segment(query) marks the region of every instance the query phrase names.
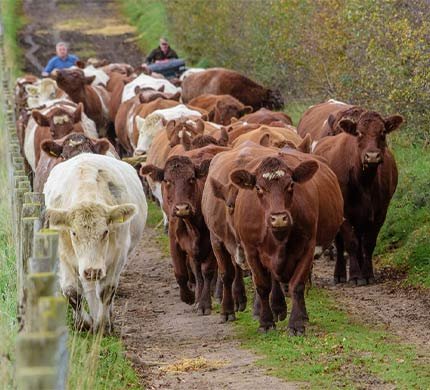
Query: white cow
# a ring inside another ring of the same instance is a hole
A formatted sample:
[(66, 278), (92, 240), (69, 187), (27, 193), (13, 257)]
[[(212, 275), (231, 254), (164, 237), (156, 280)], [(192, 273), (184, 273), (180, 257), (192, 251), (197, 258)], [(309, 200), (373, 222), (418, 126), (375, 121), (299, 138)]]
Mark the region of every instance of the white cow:
[(91, 84), (92, 86), (103, 85), (105, 88), (110, 78), (108, 74), (103, 70), (99, 68), (95, 68), (93, 65), (89, 65), (82, 69), (86, 77), (95, 76), (94, 80)]
[[(47, 217), (50, 227), (60, 231), (60, 265), (59, 269), (60, 283), (63, 293), (68, 299), (74, 310), (75, 325), (79, 327), (91, 328), (96, 331), (105, 327), (108, 331), (112, 330), (111, 316), (113, 299), (119, 280), (120, 274), (132, 249), (136, 246), (141, 238), (147, 217), (147, 204), (141, 183), (135, 169), (131, 165), (107, 156), (91, 154), (81, 154), (56, 166), (51, 172), (45, 185), (44, 190), (47, 209)], [(84, 296), (88, 304), (89, 316), (81, 303)]]
[(150, 114), (144, 118), (137, 116), (135, 118), (135, 123), (139, 135), (135, 151), (135, 155), (142, 155), (148, 150), (156, 134), (161, 131), (169, 120), (183, 118), (187, 117), (198, 118), (202, 117), (202, 115), (199, 111), (193, 110), (182, 104), (176, 106), (171, 108), (157, 110)]
[(180, 89), (175, 86), (166, 79), (160, 79), (156, 78), (143, 74), (141, 74), (135, 79), (131, 82), (125, 85), (123, 91), (121, 103), (132, 98), (136, 95), (135, 90), (138, 85), (141, 88), (152, 88), (157, 91), (160, 87), (164, 86), (164, 92), (167, 93), (176, 94)]
[(36, 108), (49, 104), (50, 101), (57, 99), (69, 99), (66, 93), (59, 88), (55, 80), (48, 78), (40, 79), (40, 80), (34, 84), (29, 84), (24, 87), (26, 91), (27, 95), (27, 106), (29, 109)]
[[(24, 138), (24, 155), (34, 173), (36, 169), (36, 152), (35, 147), (37, 147), (35, 141), (37, 129), (41, 126), (39, 125), (46, 126), (46, 124), (36, 122), (33, 114), (30, 118), (25, 129)], [(54, 118), (54, 125), (63, 125), (59, 122), (70, 120), (74, 117), (79, 105), (71, 101), (56, 99), (58, 100), (51, 100), (45, 104), (46, 108), (39, 110), (40, 114), (47, 116), (52, 111), (58, 108), (60, 108), (69, 114), (72, 117), (68, 119), (62, 116), (59, 118)], [(99, 138), (94, 121), (87, 117), (83, 110), (80, 110), (80, 115), (76, 123), (81, 121), (82, 128), (85, 135), (91, 138)]]

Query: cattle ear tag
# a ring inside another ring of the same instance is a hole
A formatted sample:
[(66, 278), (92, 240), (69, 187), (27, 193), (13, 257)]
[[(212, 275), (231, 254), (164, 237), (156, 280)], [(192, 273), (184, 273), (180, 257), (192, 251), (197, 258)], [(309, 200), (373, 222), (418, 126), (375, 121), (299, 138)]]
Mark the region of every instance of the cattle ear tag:
[(55, 157), (58, 157), (58, 155), (54, 152), (51, 150), (50, 149), (49, 154)]

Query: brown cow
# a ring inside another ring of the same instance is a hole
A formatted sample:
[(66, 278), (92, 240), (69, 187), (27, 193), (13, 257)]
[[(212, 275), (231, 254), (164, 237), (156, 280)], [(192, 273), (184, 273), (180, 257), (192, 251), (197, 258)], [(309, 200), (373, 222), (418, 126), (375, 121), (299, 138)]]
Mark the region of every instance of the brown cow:
[(246, 106), (240, 102), (240, 101), (229, 95), (221, 95), (203, 94), (189, 101), (189, 105), (202, 108), (208, 111), (208, 120), (215, 123), (223, 125), (229, 125), (233, 117), (239, 118), (253, 111), (252, 106)]
[[(181, 300), (186, 303), (193, 304), (197, 300), (199, 314), (208, 316), (211, 312), (211, 299), (210, 286), (216, 271), (216, 263), (212, 250), (208, 231), (201, 212), (201, 198), (210, 160), (215, 154), (226, 149), (218, 146), (208, 146), (208, 147), (187, 152), (182, 155), (172, 155), (167, 161), (163, 170), (150, 164), (141, 167), (141, 175), (151, 175), (152, 179), (162, 183), (163, 203), (163, 208), (169, 219), (169, 236), (170, 248), (176, 279), (179, 285)], [(196, 282), (195, 295), (190, 289), (187, 282), (191, 282), (189, 272), (190, 267), (192, 269)]]
[(241, 144), (247, 141), (251, 141), (265, 146), (272, 146), (276, 147), (281, 148), (289, 144), (295, 148), (303, 142), (302, 138), (294, 131), (290, 129), (285, 128), (262, 126), (257, 129), (247, 132), (238, 137), (233, 141), (231, 143), (234, 148)]
[(108, 108), (109, 106), (110, 94), (102, 85), (93, 86), (90, 84), (94, 81), (95, 76), (86, 77), (81, 69), (76, 68), (74, 69), (63, 69), (56, 71), (55, 78), (59, 87), (66, 92), (75, 103), (83, 103), (85, 112), (96, 124), (97, 130), (100, 136), (109, 136), (114, 139), (113, 134), (108, 134), (109, 112)]
[(113, 147), (107, 139), (91, 139), (83, 134), (75, 133), (71, 133), (64, 138), (53, 140), (46, 140), (42, 142), (41, 147), (42, 152), (35, 173), (33, 188), (35, 192), (43, 192), (43, 188), (50, 173), (53, 168), (60, 163), (82, 153), (106, 154), (109, 150), (114, 151)]
[(365, 110), (360, 107), (351, 105), (331, 99), (329, 101), (310, 107), (303, 115), (298, 125), (297, 130), (302, 137), (309, 133), (316, 144), (323, 137), (339, 134), (343, 130), (337, 125), (343, 118), (355, 121)]
[(340, 233), (336, 239), (337, 259), (334, 276), (335, 282), (346, 282), (346, 266), (344, 256), (344, 247), (349, 254), (350, 258), (349, 280), (360, 285), (371, 283), (374, 279), (372, 257), (378, 234), (384, 222), (389, 204), (397, 186), (398, 174), (395, 160), (386, 143), (386, 135), (397, 129), (403, 122), (403, 117), (396, 115), (384, 118), (379, 113), (366, 111), (362, 113), (356, 122), (349, 119), (342, 119), (338, 125), (344, 132), (335, 136), (322, 139), (318, 144), (314, 153), (327, 159), (328, 163), (338, 178), (344, 199), (344, 214), (345, 220)]
[(246, 105), (252, 106), (254, 110), (264, 107), (271, 109), (282, 109), (284, 105), (284, 100), (279, 90), (272, 90), (264, 87), (235, 71), (222, 68), (212, 68), (204, 71), (192, 74), (185, 78), (182, 84), (182, 100), (186, 103), (199, 96), (205, 94), (223, 95), (227, 94), (232, 96), (241, 102)]
[[(289, 326), (291, 333), (299, 335), (304, 333), (307, 316), (304, 298), (305, 284), (310, 276), (315, 245), (328, 245), (334, 238), (342, 221), (343, 204), (340, 189), (335, 176), (328, 166), (307, 155), (296, 151), (285, 153), (248, 143), (243, 147), (218, 155), (212, 162), (202, 204), (202, 210), (207, 220), (220, 214), (215, 210), (220, 208), (215, 198), (221, 198), (227, 207), (225, 214), (220, 220), (214, 220), (209, 226), (215, 254), (222, 274), (222, 264), (228, 263), (226, 259), (220, 261), (220, 257), (226, 257), (227, 253), (234, 259), (238, 240), (245, 254), (246, 260), (252, 271), (254, 281), (260, 302), (260, 330), (265, 331), (275, 327), (274, 320), (285, 318), (286, 308), (282, 291), (276, 283), (287, 286), (292, 300), (292, 308)], [(229, 249), (224, 244), (223, 229), (232, 228), (233, 234)], [(232, 187), (226, 184), (226, 175), (238, 190), (237, 195), (232, 195)], [(271, 301), (269, 306), (269, 294)]]
[(292, 125), (292, 121), (291, 117), (286, 114), (282, 112), (276, 112), (269, 110), (265, 108), (262, 108), (257, 111), (244, 116), (241, 118), (241, 121), (249, 123), (255, 123), (269, 125), (274, 122), (281, 122), (287, 125)]

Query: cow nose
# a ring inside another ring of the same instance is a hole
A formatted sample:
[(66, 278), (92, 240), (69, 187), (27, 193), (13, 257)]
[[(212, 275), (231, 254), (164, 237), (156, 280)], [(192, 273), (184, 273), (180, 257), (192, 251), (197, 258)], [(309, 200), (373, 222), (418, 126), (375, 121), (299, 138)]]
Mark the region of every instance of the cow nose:
[(270, 223), (273, 229), (274, 228), (284, 228), (288, 226), (290, 221), (288, 214), (289, 213), (279, 213), (277, 214), (272, 214), (270, 217)]
[(141, 156), (145, 154), (147, 152), (145, 151), (140, 149), (136, 149), (134, 152), (134, 155), (137, 156)]
[(103, 279), (105, 276), (105, 275), (102, 269), (98, 268), (88, 268), (84, 270), (83, 275), (84, 273), (84, 278), (88, 281), (95, 281)]
[(190, 215), (191, 211), (191, 207), (187, 204), (177, 204), (175, 207), (175, 214), (178, 216), (186, 216)]
[(365, 155), (365, 163), (370, 164), (377, 164), (381, 162), (381, 153), (379, 152), (366, 152)]

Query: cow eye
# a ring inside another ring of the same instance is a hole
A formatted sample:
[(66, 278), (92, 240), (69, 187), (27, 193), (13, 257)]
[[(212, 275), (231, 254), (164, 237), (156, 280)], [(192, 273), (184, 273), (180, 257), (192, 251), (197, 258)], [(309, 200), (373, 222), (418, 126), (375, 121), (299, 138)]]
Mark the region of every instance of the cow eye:
[(260, 186), (256, 185), (255, 187), (258, 194), (261, 195), (265, 192), (264, 191)]
[(292, 192), (294, 188), (294, 182), (291, 182), (288, 187), (287, 190), (288, 192)]
[(194, 184), (196, 180), (194, 179), (196, 178), (192, 177), (189, 179), (189, 183), (192, 184)]
[(72, 231), (71, 232), (72, 236), (75, 237), (76, 237), (76, 232)]
[(165, 180), (163, 180), (166, 185), (170, 185), (173, 183), (169, 180), (163, 179)]

